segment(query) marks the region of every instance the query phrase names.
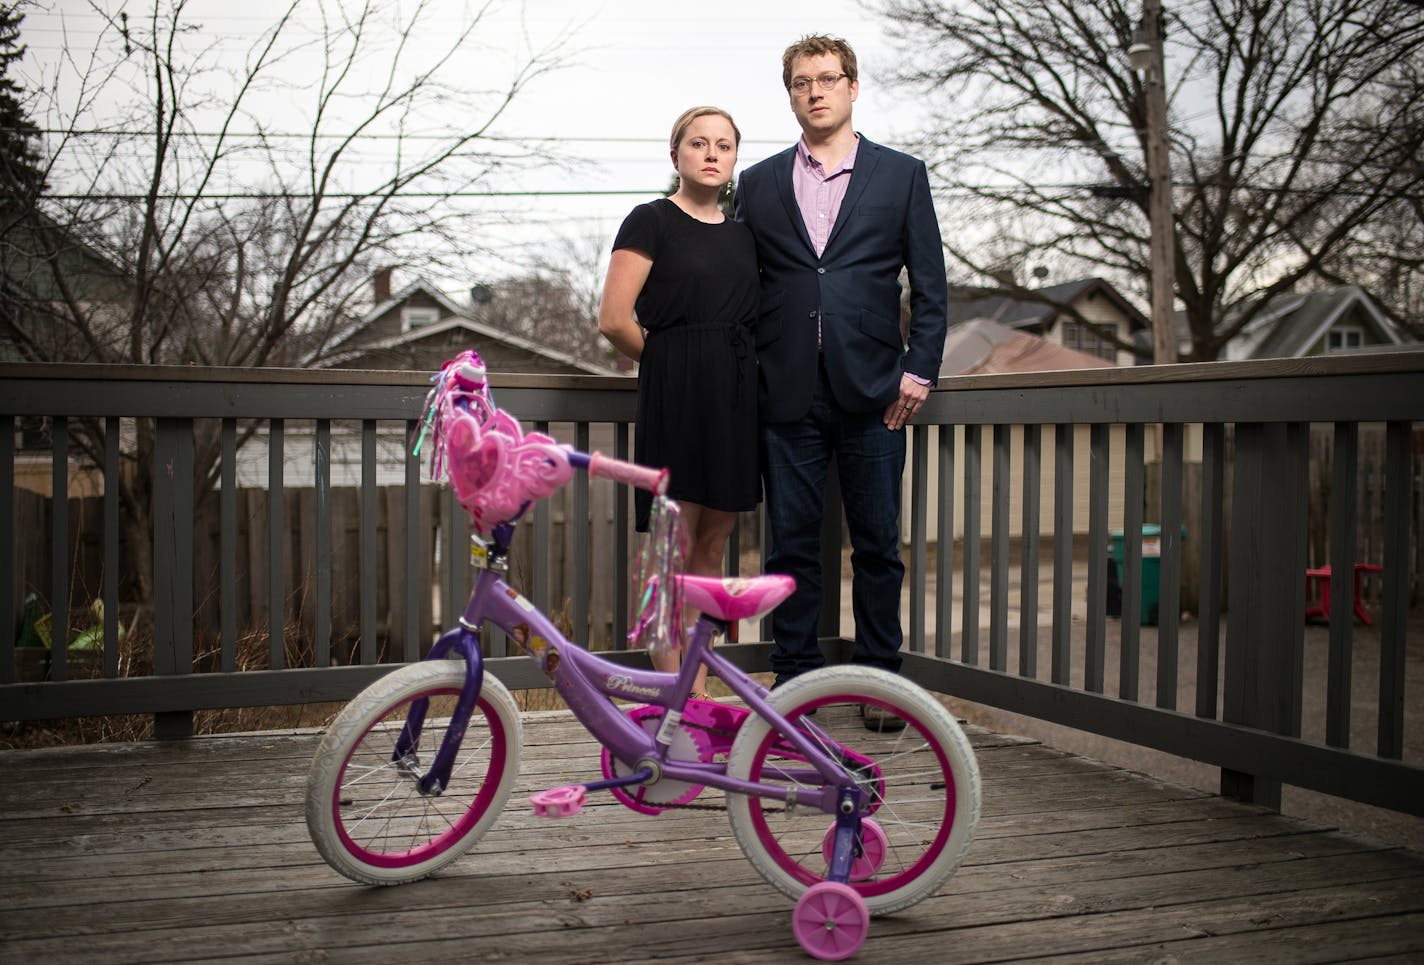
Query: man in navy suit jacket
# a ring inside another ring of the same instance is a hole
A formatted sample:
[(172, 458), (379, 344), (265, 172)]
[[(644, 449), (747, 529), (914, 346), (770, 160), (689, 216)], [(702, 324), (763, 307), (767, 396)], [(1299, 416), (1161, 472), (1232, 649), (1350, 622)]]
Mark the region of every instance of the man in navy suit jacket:
[[(855, 54), (844, 40), (810, 35), (786, 49), (782, 77), (803, 136), (796, 145), (745, 170), (737, 187), (736, 214), (754, 233), (761, 276), (760, 311), (755, 335), (759, 365), (762, 470), (772, 540), (766, 570), (794, 575), (799, 589), (773, 613), (773, 666), (779, 683), (824, 663), (815, 632), (821, 599), (820, 537), (828, 466), (835, 455), (853, 552), (854, 661), (898, 671), (902, 638), (899, 610), (904, 571), (900, 553), (899, 518), (906, 424), (915, 417), (938, 376), (946, 330), (946, 277), (940, 235), (924, 162), (857, 136), (850, 117), (859, 89)], [(901, 324), (901, 269), (908, 270), (910, 318), (907, 331)]]

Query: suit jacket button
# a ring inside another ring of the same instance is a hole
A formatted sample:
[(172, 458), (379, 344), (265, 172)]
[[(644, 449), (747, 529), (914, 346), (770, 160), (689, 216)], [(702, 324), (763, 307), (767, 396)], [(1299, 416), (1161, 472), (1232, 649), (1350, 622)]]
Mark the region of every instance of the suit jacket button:
[(818, 274), (823, 274), (825, 273), (825, 269), (823, 268), (817, 268)]

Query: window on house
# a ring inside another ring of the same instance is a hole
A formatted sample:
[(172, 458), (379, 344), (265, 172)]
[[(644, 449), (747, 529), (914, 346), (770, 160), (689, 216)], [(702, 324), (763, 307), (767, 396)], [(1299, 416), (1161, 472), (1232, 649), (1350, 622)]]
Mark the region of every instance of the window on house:
[(18, 449), (28, 451), (47, 450), (52, 447), (51, 421), (49, 417), (28, 415), (18, 417), (18, 430), (16, 441)]
[(1363, 343), (1363, 330), (1353, 327), (1338, 327), (1326, 332), (1326, 352), (1337, 352), (1361, 347)]
[(1117, 357), (1117, 350), (1110, 342), (1100, 336), (1090, 327), (1081, 323), (1065, 319), (1061, 323), (1061, 339), (1064, 346), (1110, 361), (1115, 362)]
[(439, 320), (439, 310), (435, 308), (419, 307), (404, 307), (402, 311), (402, 321), (403, 329), (407, 331), (420, 327), (433, 324)]

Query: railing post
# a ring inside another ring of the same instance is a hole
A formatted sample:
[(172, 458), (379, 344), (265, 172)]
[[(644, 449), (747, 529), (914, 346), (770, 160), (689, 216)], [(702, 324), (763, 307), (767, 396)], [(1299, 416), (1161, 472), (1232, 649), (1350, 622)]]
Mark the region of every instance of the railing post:
[[(0, 628), (11, 628), (17, 625), (15, 582), (15, 488), (14, 481), (15, 421), (12, 415), (0, 416)], [(14, 655), (15, 636), (8, 631), (0, 635), (0, 684), (14, 683), (16, 677)]]
[[(1288, 736), (1299, 736), (1301, 714), (1306, 510), (1307, 504), (1306, 427), (1296, 424), (1239, 423), (1236, 430), (1236, 451), (1230, 534), (1231, 571), (1222, 719)], [(1220, 786), (1224, 795), (1280, 810), (1281, 781), (1224, 769)]]
[[(180, 418), (158, 418), (156, 428), (153, 475), (153, 562), (154, 671), (156, 675), (186, 675), (193, 669), (193, 631), (194, 515), (193, 492), (194, 455), (192, 420)], [(181, 739), (193, 736), (193, 713), (189, 711), (155, 712), (155, 739)]]
[(70, 634), (70, 596), (71, 576), (69, 568), (70, 544), (69, 534), (68, 473), (69, 439), (68, 418), (60, 416), (51, 420), (51, 585), (50, 602), (52, 615), (49, 678), (54, 681), (68, 680), (68, 642)]

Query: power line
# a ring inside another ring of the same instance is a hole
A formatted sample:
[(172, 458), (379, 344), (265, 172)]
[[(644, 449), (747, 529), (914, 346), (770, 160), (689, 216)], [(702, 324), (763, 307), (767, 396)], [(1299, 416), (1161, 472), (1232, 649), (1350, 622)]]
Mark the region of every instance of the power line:
[[(616, 189), (461, 190), (451, 191), (335, 192), (268, 191), (191, 193), (187, 192), (102, 192), (45, 194), (46, 199), (60, 201), (158, 201), (313, 200), (350, 201), (368, 199), (425, 200), (499, 198), (560, 198), (662, 196), (666, 190), (664, 186)], [(1056, 183), (1052, 184), (932, 186), (931, 193), (940, 198), (984, 198), (989, 195), (1027, 194), (1091, 195), (1100, 189), (1100, 185), (1080, 183)], [(1238, 186), (1240, 190), (1272, 194), (1303, 195), (1327, 194), (1332, 197), (1350, 197), (1365, 198), (1384, 196), (1387, 192), (1333, 188), (1296, 188), (1281, 186), (1252, 187)], [(1189, 188), (1198, 186), (1178, 181), (1173, 187)], [(1396, 192), (1402, 198), (1406, 196), (1403, 192)]]
[(158, 193), (160, 194), (95, 192), (80, 194), (45, 194), (45, 198), (55, 200), (145, 201), (150, 199), (170, 201), (189, 200), (315, 200), (319, 199), (336, 200), (382, 199), (389, 197), (400, 199), (429, 199), (507, 197), (592, 197), (601, 196), (662, 195), (663, 188), (647, 189), (565, 190), (453, 191), (392, 192), (388, 195), (383, 192), (328, 192), (320, 194), (294, 191), (250, 192)]
[[(625, 136), (505, 135), (482, 135), (471, 140), (471, 144), (483, 141), (503, 143), (567, 143), (652, 144), (666, 147), (668, 138), (660, 136)], [(315, 139), (345, 140), (352, 137), (348, 133), (294, 132), (239, 132), (185, 131), (181, 134), (186, 137), (196, 137), (263, 140), (310, 140)], [(153, 131), (103, 128), (81, 129), (57, 128), (37, 128), (37, 133), (77, 137), (104, 136), (146, 138), (154, 136)], [(447, 141), (459, 139), (456, 135), (362, 132), (351, 139), (359, 140), (394, 141), (406, 140), (429, 141)], [(770, 139), (742, 138), (741, 145), (785, 145), (785, 138)], [(0, 128), (9, 131), (14, 129)]]

